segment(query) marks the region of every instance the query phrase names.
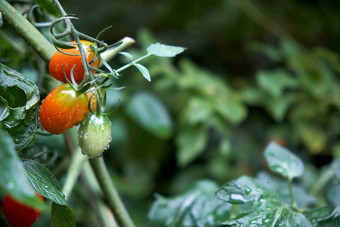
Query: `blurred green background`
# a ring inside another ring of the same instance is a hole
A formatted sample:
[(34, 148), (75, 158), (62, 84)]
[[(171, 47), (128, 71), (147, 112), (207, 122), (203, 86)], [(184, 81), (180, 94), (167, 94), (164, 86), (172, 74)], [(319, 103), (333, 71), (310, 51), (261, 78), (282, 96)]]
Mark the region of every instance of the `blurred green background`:
[[(295, 151), (306, 163), (311, 172), (321, 168), (340, 155), (340, 122), (339, 57), (340, 45), (338, 39), (340, 35), (340, 2), (335, 0), (216, 0), (209, 1), (181, 0), (117, 0), (79, 1), (60, 1), (67, 13), (74, 14), (80, 19), (74, 22), (78, 30), (95, 37), (103, 28), (112, 25), (102, 38), (108, 43), (113, 43), (125, 36), (133, 37), (137, 43), (127, 50), (136, 58), (146, 53), (146, 49), (151, 43), (160, 42), (166, 44), (187, 47), (186, 51), (174, 59), (152, 57), (142, 62), (150, 70), (152, 81), (148, 83), (135, 68), (124, 71), (115, 86), (126, 86), (121, 90), (108, 90), (108, 103), (113, 108), (120, 99), (120, 108), (111, 116), (113, 140), (109, 149), (104, 154), (114, 180), (138, 226), (148, 226), (147, 215), (156, 192), (168, 196), (181, 192), (198, 179), (211, 179), (221, 185), (242, 175), (255, 175), (259, 169), (266, 169), (262, 154), (264, 147), (272, 140)], [(20, 60), (35, 57), (31, 50), (20, 54), (21, 39), (11, 45), (9, 39), (0, 41), (1, 57), (13, 58), (10, 65), (34, 79), (39, 68), (36, 59), (29, 63)], [(72, 206), (77, 213), (79, 226), (92, 226), (94, 215), (88, 215), (89, 205), (82, 187), (77, 187), (71, 198)], [(49, 139), (60, 145), (46, 147), (46, 137), (38, 137), (37, 142), (41, 148), (63, 150), (62, 140), (58, 137)], [(114, 67), (120, 67), (127, 59), (120, 55), (109, 63)], [(14, 45), (20, 45), (15, 57), (8, 53)], [(62, 160), (64, 153), (59, 151), (59, 157), (55, 163), (50, 165), (51, 170)]]

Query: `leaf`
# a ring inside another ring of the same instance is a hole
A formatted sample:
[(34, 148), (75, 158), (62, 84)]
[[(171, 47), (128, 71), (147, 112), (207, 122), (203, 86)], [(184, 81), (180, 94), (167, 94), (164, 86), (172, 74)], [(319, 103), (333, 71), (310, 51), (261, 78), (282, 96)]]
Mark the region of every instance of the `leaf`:
[(293, 79), (289, 73), (283, 70), (279, 69), (278, 70), (272, 71), (259, 71), (256, 76), (257, 80), (257, 82), (261, 88), (269, 93), (273, 96), (278, 97), (282, 95), (285, 89), (290, 88), (295, 88), (298, 86), (298, 82), (294, 79)]
[[(264, 186), (271, 191), (276, 192), (277, 194), (283, 202), (288, 203), (292, 203), (291, 198), (289, 193), (288, 183), (263, 171), (262, 171), (257, 174), (256, 179)], [(317, 203), (317, 199), (313, 196), (307, 193), (306, 189), (300, 185), (297, 184), (293, 184), (293, 191), (296, 202), (299, 207), (309, 207), (312, 205), (316, 205)]]
[(4, 130), (0, 128), (0, 145), (1, 149), (0, 156), (0, 164), (1, 168), (0, 175), (0, 190), (11, 194), (15, 199), (33, 207), (41, 208), (41, 202), (36, 196), (25, 175), (24, 167), (17, 154), (14, 148), (14, 143), (11, 138)]
[(237, 226), (241, 227), (242, 226), (294, 226), (311, 227), (311, 224), (303, 214), (292, 210), (287, 204), (283, 203), (277, 195), (272, 191), (268, 189), (257, 181), (258, 180), (246, 176), (244, 176), (228, 183), (217, 190), (216, 195), (221, 199), (229, 203), (236, 204), (244, 204), (241, 214), (230, 220), (225, 220), (222, 224)]
[(218, 200), (213, 193), (217, 189), (217, 185), (213, 182), (209, 181), (200, 181), (193, 186), (190, 190), (183, 194), (172, 198), (166, 198), (158, 195), (156, 200), (153, 204), (148, 216), (151, 222), (151, 226), (159, 227), (168, 226), (176, 227), (177, 226), (185, 227), (200, 226), (216, 226), (224, 219), (229, 218), (230, 214), (231, 205), (227, 205), (222, 201)]
[(228, 120), (232, 123), (237, 124), (241, 123), (246, 117), (247, 115), (247, 110), (245, 106), (239, 101), (235, 100), (230, 100), (226, 101), (220, 100), (215, 100), (215, 107), (218, 113), (220, 113), (224, 118)]
[(326, 147), (327, 141), (327, 135), (324, 130), (315, 126), (308, 124), (299, 124), (298, 127), (298, 131), (301, 137), (302, 142), (303, 142), (311, 153), (315, 154), (319, 153)]
[(58, 182), (51, 172), (44, 166), (37, 162), (32, 160), (27, 160), (25, 161), (24, 162), (24, 166), (26, 175), (35, 191), (42, 196), (51, 200), (58, 204), (62, 205), (66, 205), (67, 203), (63, 194), (60, 189), (59, 183)]
[(144, 66), (138, 63), (137, 63), (135, 64), (134, 64), (138, 70), (142, 73), (143, 77), (150, 82), (151, 80), (150, 74), (147, 68)]
[(280, 97), (268, 96), (263, 96), (261, 101), (263, 105), (276, 121), (282, 121), (284, 118), (289, 108), (293, 104), (296, 99), (295, 95), (293, 94), (288, 94)]
[(75, 227), (76, 225), (75, 219), (75, 215), (71, 208), (67, 206), (63, 205), (58, 205), (60, 204), (53, 203), (52, 206), (52, 213), (51, 215), (52, 227)]
[(313, 224), (318, 227), (329, 227), (340, 226), (340, 206), (337, 206), (332, 212), (329, 207), (320, 208), (314, 209), (310, 212), (309, 217)]
[(158, 43), (154, 43), (156, 44), (151, 44), (147, 49), (148, 54), (152, 54), (161, 57), (173, 57), (183, 52), (186, 48), (175, 46), (166, 45)]
[(193, 125), (206, 122), (206, 121), (210, 119), (213, 114), (213, 110), (212, 105), (209, 101), (198, 97), (192, 97), (188, 102), (183, 112), (182, 120), (188, 124)]
[(2, 111), (1, 115), (3, 128), (14, 138), (15, 146), (17, 150), (21, 149), (32, 140), (37, 129), (37, 120), (36, 115), (40, 97), (38, 89), (34, 83), (24, 77), (19, 73), (12, 69), (11, 69), (4, 65), (0, 64), (0, 108)]
[(298, 177), (302, 175), (304, 170), (304, 166), (301, 160), (294, 154), (285, 148), (284, 148), (280, 146), (274, 142), (271, 142), (267, 147), (265, 150), (264, 155), (269, 166), (272, 171), (283, 176), (288, 178), (289, 179), (293, 179), (294, 177)]
[(178, 148), (177, 155), (177, 159), (180, 166), (184, 166), (188, 164), (194, 160), (196, 158), (203, 152), (207, 142), (208, 138), (208, 133), (205, 127), (193, 127), (191, 128), (187, 128), (183, 130), (180, 131), (176, 138), (176, 143)]
[(130, 53), (126, 52), (122, 52), (124, 51), (118, 53), (126, 57), (131, 61), (133, 61), (133, 57)]
[(336, 181), (331, 182), (324, 187), (324, 194), (325, 198), (328, 203), (329, 204), (334, 207), (339, 206), (340, 206), (340, 183), (338, 180), (334, 180)]
[(130, 117), (133, 119), (145, 129), (157, 137), (163, 139), (167, 139), (172, 135), (173, 131), (173, 124), (172, 119), (166, 108), (162, 102), (155, 96), (150, 93), (146, 92), (140, 92), (131, 97), (127, 104), (126, 110)]

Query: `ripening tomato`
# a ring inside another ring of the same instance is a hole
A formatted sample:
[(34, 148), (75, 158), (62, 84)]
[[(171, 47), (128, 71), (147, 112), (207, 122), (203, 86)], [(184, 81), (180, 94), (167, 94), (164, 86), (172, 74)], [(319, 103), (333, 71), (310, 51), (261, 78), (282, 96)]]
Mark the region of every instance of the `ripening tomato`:
[(90, 158), (94, 158), (103, 153), (103, 152), (108, 146), (111, 140), (112, 140), (111, 135), (111, 122), (107, 116), (101, 115), (94, 113), (88, 113), (85, 118), (81, 123), (79, 129), (78, 135), (79, 145), (82, 150), (82, 153)]
[(59, 134), (76, 125), (83, 120), (85, 115), (88, 111), (88, 101), (87, 97), (85, 93), (78, 94), (68, 83), (62, 85), (55, 88), (42, 102), (40, 110), (40, 122), (42, 127), (47, 131), (54, 134)]
[[(9, 224), (13, 227), (28, 227), (30, 226), (40, 217), (41, 211), (28, 206), (16, 200), (9, 194), (5, 197), (3, 204), (3, 212)], [(40, 195), (36, 193), (37, 197), (43, 202), (43, 197)]]
[[(79, 83), (84, 79), (85, 70), (84, 69), (81, 56), (79, 55), (80, 53), (78, 46), (74, 44), (75, 48), (69, 49), (60, 49), (63, 51), (70, 54), (75, 54), (79, 56), (75, 56), (67, 55), (61, 52), (57, 51), (50, 60), (49, 67), (50, 74), (56, 79), (63, 82), (67, 82), (63, 72), (63, 68), (68, 79), (71, 81), (71, 71), (74, 66), (73, 75), (76, 82)], [(89, 47), (94, 43), (84, 40), (80, 41), (85, 52), (85, 55), (88, 62), (91, 62), (95, 56), (95, 52)], [(100, 63), (100, 59), (96, 57), (96, 60), (92, 63), (90, 65), (98, 69)], [(75, 41), (72, 42), (75, 43)]]

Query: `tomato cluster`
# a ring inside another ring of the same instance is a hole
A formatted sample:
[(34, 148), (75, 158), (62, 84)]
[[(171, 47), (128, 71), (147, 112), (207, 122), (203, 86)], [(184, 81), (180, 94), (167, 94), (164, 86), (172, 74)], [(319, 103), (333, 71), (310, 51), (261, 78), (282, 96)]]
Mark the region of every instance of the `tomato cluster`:
[[(5, 197), (3, 204), (3, 212), (9, 224), (13, 227), (28, 227), (30, 226), (40, 217), (41, 211), (28, 206), (20, 202), (15, 199), (9, 194)], [(43, 197), (40, 195), (36, 193), (37, 197), (43, 202)]]
[[(39, 115), (42, 128), (51, 133), (55, 134), (59, 134), (76, 125), (83, 120), (86, 113), (89, 112), (88, 105), (89, 97), (84, 93), (82, 93), (73, 88), (70, 84), (66, 83), (57, 87), (50, 93), (47, 96), (42, 102)], [(58, 51), (53, 56), (49, 64), (49, 69), (52, 76), (58, 80), (63, 82), (67, 82), (65, 75), (71, 82), (71, 70), (75, 82), (79, 83), (83, 81), (85, 73), (79, 49), (76, 44), (74, 49), (62, 49), (60, 50), (73, 55), (68, 55)], [(98, 68), (100, 62), (98, 57), (93, 61), (95, 57), (95, 51), (90, 47), (94, 45), (92, 42), (81, 40), (80, 42), (85, 52), (86, 60), (90, 63), (91, 61), (91, 66)]]
[[(82, 149), (83, 154), (87, 155), (91, 158), (98, 156), (105, 150), (111, 140), (111, 123), (107, 116), (102, 115), (98, 113), (94, 113), (90, 114), (88, 106), (89, 102), (92, 111), (97, 111), (97, 97), (94, 92), (85, 93), (80, 89), (76, 89), (68, 83), (66, 83), (55, 88), (42, 102), (39, 115), (42, 128), (51, 133), (56, 134), (60, 134), (72, 127), (81, 123), (78, 135), (79, 144)], [(78, 47), (71, 49), (62, 49), (54, 54), (49, 64), (49, 69), (52, 76), (58, 80), (65, 82), (74, 80), (78, 84), (84, 80), (85, 73)], [(92, 67), (98, 68), (100, 63), (99, 58), (95, 56), (95, 51), (90, 47), (94, 45), (92, 42), (80, 40), (85, 52), (86, 59)], [(99, 89), (102, 97), (105, 97), (105, 92)], [(68, 55), (62, 52), (65, 52), (73, 55)]]

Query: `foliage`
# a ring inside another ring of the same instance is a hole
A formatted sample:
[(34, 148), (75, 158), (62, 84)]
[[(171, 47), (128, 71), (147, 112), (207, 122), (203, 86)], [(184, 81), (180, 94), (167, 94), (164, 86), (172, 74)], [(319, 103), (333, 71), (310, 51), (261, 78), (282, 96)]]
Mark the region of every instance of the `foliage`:
[[(136, 45), (107, 63), (120, 71), (121, 62), (137, 68), (119, 72), (119, 79), (109, 79), (110, 89), (106, 90), (106, 111), (120, 107), (109, 117), (112, 122), (110, 147), (104, 154), (109, 172), (137, 226), (213, 226), (222, 223), (226, 225), (261, 225), (339, 226), (340, 151), (339, 136), (339, 49), (338, 43), (339, 29), (335, 26), (340, 20), (337, 2), (281, 0), (273, 2), (241, 0), (200, 2), (192, 0), (134, 2), (118, 1), (101, 1), (95, 8), (92, 2), (84, 0), (81, 5), (72, 0), (63, 2), (66, 11), (78, 15), (77, 28), (91, 35), (97, 33), (98, 29), (112, 24), (113, 28), (106, 31), (102, 39), (112, 44), (127, 34), (136, 38)], [(33, 189), (53, 203), (52, 207), (46, 208), (36, 226), (73, 226), (98, 226), (98, 214), (88, 212), (88, 206), (100, 211), (103, 204), (94, 205), (94, 201), (100, 201), (102, 197), (99, 189), (90, 188), (98, 182), (85, 186), (83, 177), (75, 185), (71, 196), (66, 199), (61, 191), (68, 174), (71, 157), (68, 152), (69, 144), (61, 135), (49, 135), (40, 129), (37, 117), (39, 102), (58, 84), (49, 74), (47, 65), (22, 38), (13, 31), (0, 12), (0, 141), (2, 148), (0, 155), (0, 199), (8, 192), (14, 192), (16, 198), (34, 206), (37, 202), (32, 200)], [(52, 41), (47, 27), (40, 27), (41, 23), (57, 19), (58, 13), (54, 4), (47, 0), (34, 0), (40, 7), (32, 9), (30, 20), (47, 39)], [(27, 19), (33, 4), (25, 2), (12, 3)], [(188, 47), (186, 51), (172, 60), (164, 57), (174, 56), (184, 51), (183, 47), (169, 48), (160, 42)], [(75, 142), (76, 127), (67, 132)], [(55, 32), (64, 31), (60, 23), (55, 28)], [(271, 140), (277, 143), (270, 143), (262, 155), (262, 150)]]

